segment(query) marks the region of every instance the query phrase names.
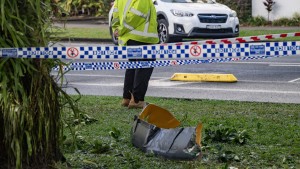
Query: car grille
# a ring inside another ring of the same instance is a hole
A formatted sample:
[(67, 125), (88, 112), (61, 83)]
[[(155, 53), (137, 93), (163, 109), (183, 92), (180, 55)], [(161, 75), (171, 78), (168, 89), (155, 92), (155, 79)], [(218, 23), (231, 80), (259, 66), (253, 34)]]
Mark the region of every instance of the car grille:
[(223, 14), (198, 14), (198, 17), (201, 23), (226, 23), (228, 16), (229, 15)]
[(194, 28), (192, 32), (195, 33), (233, 33), (232, 28), (215, 29), (211, 29), (199, 28)]

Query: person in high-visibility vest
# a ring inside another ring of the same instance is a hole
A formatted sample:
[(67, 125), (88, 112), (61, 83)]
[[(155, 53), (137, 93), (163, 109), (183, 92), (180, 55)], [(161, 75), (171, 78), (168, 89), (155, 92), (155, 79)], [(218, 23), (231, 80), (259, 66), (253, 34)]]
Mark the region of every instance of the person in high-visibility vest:
[[(118, 41), (119, 45), (124, 46), (133, 46), (142, 45), (157, 44), (159, 41), (157, 30), (157, 17), (155, 8), (153, 4), (152, 0), (116, 0), (114, 4), (113, 13), (112, 28), (115, 36), (118, 37)], [(130, 108), (143, 108), (145, 105), (144, 99), (148, 86), (149, 81), (153, 71), (153, 68), (139, 68), (135, 69), (126, 69), (125, 76), (123, 92), (123, 99), (121, 105)], [(154, 60), (156, 59), (129, 59), (129, 61), (137, 61)]]

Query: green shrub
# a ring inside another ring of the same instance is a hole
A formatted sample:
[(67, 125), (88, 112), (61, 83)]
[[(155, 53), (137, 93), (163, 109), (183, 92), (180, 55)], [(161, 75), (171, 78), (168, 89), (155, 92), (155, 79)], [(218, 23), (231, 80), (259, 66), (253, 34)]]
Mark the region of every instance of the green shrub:
[(252, 1), (250, 0), (217, 0), (218, 3), (221, 3), (226, 5), (237, 12), (237, 15), (241, 23), (247, 22), (248, 19), (251, 18), (252, 12)]
[(263, 26), (268, 25), (268, 21), (262, 16), (258, 16), (256, 17), (252, 17), (247, 20), (246, 24), (250, 26)]
[(292, 21), (288, 18), (284, 17), (273, 21), (272, 24), (274, 26), (290, 26), (290, 21)]
[(284, 17), (273, 21), (272, 24), (274, 26), (300, 26), (300, 15), (299, 13), (295, 13), (292, 18), (288, 18)]
[(249, 18), (248, 19), (243, 25), (250, 26), (264, 26), (268, 25), (277, 26), (300, 26), (300, 14), (295, 12), (292, 18), (289, 18), (285, 17), (277, 19), (272, 21), (268, 21), (262, 16), (253, 17)]
[(101, 16), (106, 17), (108, 14), (113, 0), (91, 0), (87, 1), (77, 0), (57, 0), (55, 5), (58, 7), (53, 11), (55, 16), (60, 16), (58, 15), (63, 14), (63, 16), (68, 16), (66, 15), (72, 16), (76, 16), (80, 15), (85, 16)]
[(294, 13), (292, 20), (292, 22), (295, 24), (292, 26), (300, 26), (300, 13)]
[(100, 16), (107, 17), (109, 13), (109, 11), (111, 7), (112, 2), (114, 2), (114, 0), (101, 0), (99, 3), (99, 7), (97, 13), (96, 11), (96, 16)]

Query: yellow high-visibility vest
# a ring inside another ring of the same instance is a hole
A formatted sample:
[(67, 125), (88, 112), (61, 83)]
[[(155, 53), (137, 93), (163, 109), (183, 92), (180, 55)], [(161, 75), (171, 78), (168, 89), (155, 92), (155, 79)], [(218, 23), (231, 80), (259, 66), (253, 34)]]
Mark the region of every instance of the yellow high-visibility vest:
[(157, 19), (156, 10), (153, 4), (152, 0), (116, 0), (114, 4), (112, 25), (113, 33), (117, 29), (119, 34), (118, 43), (122, 46), (126, 45), (126, 44), (129, 39), (141, 42), (155, 44), (159, 42), (157, 30)]

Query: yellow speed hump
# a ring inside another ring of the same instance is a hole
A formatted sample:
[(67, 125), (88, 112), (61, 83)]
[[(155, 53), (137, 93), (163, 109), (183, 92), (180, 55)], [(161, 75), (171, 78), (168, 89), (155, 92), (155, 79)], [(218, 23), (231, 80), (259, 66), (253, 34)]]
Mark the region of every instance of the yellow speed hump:
[(208, 73), (204, 74), (192, 73), (174, 73), (170, 80), (175, 81), (179, 81), (196, 82), (226, 82), (230, 83), (237, 82), (237, 78), (232, 74), (212, 74)]

